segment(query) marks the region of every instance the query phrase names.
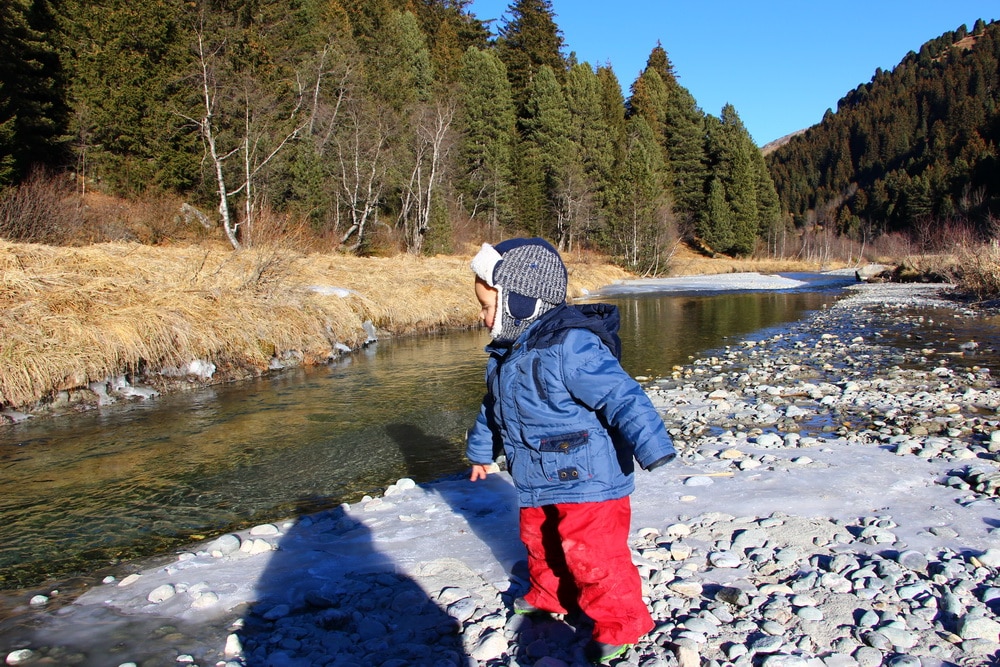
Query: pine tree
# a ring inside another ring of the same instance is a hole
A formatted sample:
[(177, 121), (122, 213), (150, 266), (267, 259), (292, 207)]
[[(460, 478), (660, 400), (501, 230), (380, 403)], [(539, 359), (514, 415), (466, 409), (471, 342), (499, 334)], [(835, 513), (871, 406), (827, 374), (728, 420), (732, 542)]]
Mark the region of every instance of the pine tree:
[(421, 2), (409, 2), (406, 8), (417, 16), (421, 31), (426, 37), (433, 61), (435, 72), (440, 81), (451, 83), (458, 77), (462, 59), (467, 48), (471, 46), (481, 49), (487, 49), (489, 33), (484, 24), (465, 11), (465, 5), (469, 4), (468, 0), (453, 2), (446, 0), (425, 0)]
[(515, 145), (513, 164), (514, 168), (512, 202), (514, 217), (511, 227), (511, 232), (533, 236), (544, 236), (551, 233), (551, 217), (548, 199), (547, 185), (544, 170), (544, 160), (538, 145), (534, 142), (520, 137)]
[(495, 229), (511, 220), (511, 188), (515, 119), (513, 101), (505, 66), (493, 52), (470, 47), (463, 58), (460, 73), (460, 125), (462, 131), (459, 152), (460, 186), (465, 210), (473, 217), (485, 219), (489, 227)]
[(340, 136), (336, 131), (343, 123), (345, 109), (361, 91), (362, 60), (354, 41), (347, 13), (335, 2), (316, 1), (312, 19), (308, 23), (309, 43), (314, 55), (302, 69), (310, 74), (310, 83), (313, 93), (309, 111), (309, 121), (288, 157), (287, 165), (273, 181), (285, 180), (282, 199), (287, 209), (307, 219), (316, 231), (322, 233), (336, 233), (339, 219), (338, 201), (342, 201), (342, 178), (337, 178), (336, 159)]
[(565, 242), (564, 234), (559, 228), (560, 219), (557, 201), (560, 191), (564, 186), (573, 155), (573, 146), (569, 138), (570, 116), (562, 90), (554, 72), (551, 67), (543, 64), (535, 76), (526, 105), (525, 115), (522, 122), (524, 129), (520, 148), (527, 160), (521, 166), (525, 169), (538, 169), (534, 173), (527, 171), (518, 174), (525, 188), (535, 197), (540, 183), (544, 201), (542, 211), (532, 210), (539, 202), (529, 200), (519, 208), (525, 222), (531, 220), (536, 232), (549, 238), (554, 238), (561, 244)]
[(425, 101), (430, 98), (433, 79), (433, 72), (430, 54), (424, 34), (421, 32), (415, 16), (409, 12), (391, 12), (385, 18), (376, 33), (375, 48), (367, 68), (368, 72), (367, 80), (377, 100), (396, 112), (401, 112), (408, 106), (418, 101)]
[(556, 24), (551, 0), (517, 0), (507, 9), (510, 17), (505, 19), (499, 30), (499, 34), (496, 44), (497, 52), (507, 69), (518, 115), (524, 115), (534, 78), (540, 68), (544, 66), (550, 67), (560, 83), (564, 77), (566, 62), (562, 54), (564, 44), (562, 34)]
[(73, 110), (70, 126), (79, 172), (88, 180), (100, 181), (103, 187), (118, 193), (141, 193), (150, 187), (186, 189), (198, 182), (200, 153), (196, 134), (188, 131), (186, 117), (192, 114), (192, 100), (187, 97), (186, 78), (195, 71), (184, 21), (192, 12), (181, 0), (147, 3), (118, 0), (64, 0), (62, 56), (68, 67), (69, 97)]
[(665, 226), (665, 212), (669, 206), (664, 190), (665, 180), (662, 151), (652, 130), (642, 115), (634, 115), (628, 120), (626, 151), (616, 186), (612, 193), (612, 214), (609, 220), (609, 248), (623, 265), (640, 274), (655, 273), (665, 268), (668, 253), (669, 231)]
[(673, 67), (666, 52), (658, 43), (647, 59), (646, 72), (656, 72), (663, 85), (662, 116), (662, 143), (665, 152), (670, 189), (675, 213), (688, 233), (693, 232), (693, 221), (702, 208), (705, 198), (705, 183), (707, 176), (704, 115), (688, 90), (679, 84)]
[(660, 75), (654, 70), (647, 67), (631, 86), (631, 95), (628, 102), (628, 116), (641, 116), (646, 122), (666, 157), (667, 90)]
[(768, 247), (773, 247), (777, 240), (784, 237), (786, 231), (779, 200), (771, 175), (767, 168), (763, 153), (754, 146), (752, 153), (752, 168), (756, 179), (757, 223), (757, 234), (768, 241)]
[(574, 237), (584, 235), (598, 225), (603, 201), (607, 190), (610, 186), (615, 163), (615, 148), (610, 126), (603, 109), (601, 82), (596, 72), (586, 62), (570, 67), (565, 88), (567, 105), (569, 113), (569, 139), (572, 145), (571, 155), (567, 163), (567, 181), (564, 185), (562, 209), (568, 221), (568, 248), (572, 250)]
[[(709, 248), (724, 252), (735, 246), (736, 233), (735, 232), (737, 224), (734, 211), (729, 203), (721, 176), (712, 175), (709, 185), (704, 217), (700, 218), (699, 236)], [(714, 128), (714, 123), (709, 126)]]
[(728, 200), (733, 210), (736, 222), (734, 244), (728, 250), (734, 254), (745, 255), (753, 251), (759, 230), (759, 219), (757, 195), (758, 179), (754, 169), (754, 155), (758, 150), (733, 106), (726, 104), (723, 109), (720, 117), (724, 133), (726, 137), (725, 146), (729, 153), (725, 159), (729, 166), (729, 171), (724, 177)]
[[(733, 106), (727, 103), (723, 108), (719, 121), (709, 124), (709, 152), (711, 159), (711, 178), (709, 186), (709, 201), (706, 211), (708, 218), (701, 220), (698, 229), (700, 236), (716, 251), (739, 255), (752, 253), (760, 228), (760, 215), (757, 196), (760, 178), (754, 168), (754, 153), (758, 151)], [(724, 197), (727, 207), (721, 207), (719, 197)]]
[(51, 40), (54, 20), (46, 0), (9, 0), (0, 4), (0, 53), (4, 54), (0, 61), (0, 189), (23, 178), (34, 164), (52, 166), (60, 156), (60, 134), (64, 131), (66, 116), (61, 67), (55, 46)]
[(625, 116), (626, 106), (619, 80), (610, 66), (602, 66), (597, 68), (597, 75), (600, 86), (601, 104), (602, 114), (609, 133), (609, 139), (613, 152), (613, 165), (621, 162), (624, 157), (626, 130), (626, 121)]

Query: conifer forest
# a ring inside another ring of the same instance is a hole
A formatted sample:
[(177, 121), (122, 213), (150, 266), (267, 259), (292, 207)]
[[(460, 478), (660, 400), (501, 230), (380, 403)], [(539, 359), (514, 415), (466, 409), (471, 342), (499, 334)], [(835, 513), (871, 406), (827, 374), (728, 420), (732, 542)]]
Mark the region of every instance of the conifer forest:
[(682, 239), (708, 252), (736, 256), (794, 253), (802, 238), (819, 230), (865, 243), (890, 233), (928, 239), (956, 225), (974, 235), (991, 236), (1000, 207), (1000, 36), (993, 22), (944, 34), (845, 95), (820, 123), (763, 152), (755, 145), (734, 107), (703, 111), (675, 72), (665, 44), (651, 44), (646, 67), (625, 86), (609, 64), (578, 62), (558, 27), (550, 0), (513, 0), (498, 26), (478, 19), (465, 0), (7, 0), (0, 8), (0, 236), (11, 240), (59, 243), (66, 236), (27, 215), (17, 193), (42, 177), (70, 184), (76, 193), (97, 192), (128, 199), (174, 195), (235, 249), (287, 225), (349, 253), (370, 254), (404, 250), (414, 254), (448, 253), (464, 237), (494, 238), (513, 233), (545, 236), (563, 249), (589, 248), (607, 254), (632, 272), (654, 274), (664, 269), (673, 245)]

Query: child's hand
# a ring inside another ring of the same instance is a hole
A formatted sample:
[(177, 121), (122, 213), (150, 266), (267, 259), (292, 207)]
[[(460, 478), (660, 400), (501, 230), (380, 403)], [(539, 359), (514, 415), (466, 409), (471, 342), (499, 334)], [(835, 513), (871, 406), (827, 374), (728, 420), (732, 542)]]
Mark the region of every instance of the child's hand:
[(485, 479), (489, 473), (489, 465), (473, 464), (470, 477), (470, 481), (474, 482), (480, 479)]

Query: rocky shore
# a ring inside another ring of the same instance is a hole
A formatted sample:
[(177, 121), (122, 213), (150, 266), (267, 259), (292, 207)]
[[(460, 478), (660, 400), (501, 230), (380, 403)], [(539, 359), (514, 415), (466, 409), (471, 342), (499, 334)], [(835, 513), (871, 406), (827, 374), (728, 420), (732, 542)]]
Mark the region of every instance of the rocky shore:
[[(1000, 665), (1000, 391), (988, 367), (975, 364), (986, 342), (946, 339), (896, 347), (929, 308), (945, 308), (953, 319), (980, 316), (941, 298), (941, 286), (872, 284), (853, 287), (848, 297), (800, 322), (696, 360), (648, 386), (682, 452), (676, 464), (655, 473), (638, 473), (633, 505), (633, 549), (657, 627), (616, 664), (645, 666), (848, 667), (974, 667)], [(175, 555), (132, 565), (73, 600), (62, 600), (58, 591), (40, 591), (0, 628), (5, 664), (269, 667), (451, 665), (565, 667), (585, 664), (582, 651), (591, 631), (583, 615), (529, 617), (511, 614), (510, 603), (527, 585), (517, 531), (516, 505), (507, 475), (500, 470), (481, 483), (454, 477), (423, 486), (402, 479), (377, 498), (220, 537)]]

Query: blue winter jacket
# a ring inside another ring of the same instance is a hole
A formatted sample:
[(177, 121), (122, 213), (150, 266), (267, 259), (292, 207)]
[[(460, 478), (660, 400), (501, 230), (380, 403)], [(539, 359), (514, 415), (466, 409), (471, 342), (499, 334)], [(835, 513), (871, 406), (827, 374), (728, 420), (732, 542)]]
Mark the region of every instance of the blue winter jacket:
[(472, 463), (489, 464), (503, 448), (522, 508), (559, 503), (596, 502), (624, 497), (634, 490), (634, 458), (645, 470), (673, 459), (676, 451), (660, 416), (639, 384), (619, 365), (618, 308), (607, 304), (563, 305), (540, 316), (512, 345), (489, 344), (485, 349), (490, 355), (486, 371), (487, 392), (478, 417), (467, 438), (467, 457)]

